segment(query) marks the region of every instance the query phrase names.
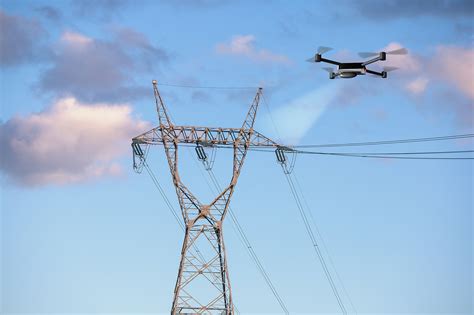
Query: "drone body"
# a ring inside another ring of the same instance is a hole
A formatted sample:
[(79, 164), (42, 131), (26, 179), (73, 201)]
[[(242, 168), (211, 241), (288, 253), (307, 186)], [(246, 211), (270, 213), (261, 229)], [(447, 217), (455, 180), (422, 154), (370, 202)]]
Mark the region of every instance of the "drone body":
[(313, 58), (308, 59), (307, 61), (312, 62), (323, 62), (327, 63), (332, 64), (338, 67), (336, 71), (331, 68), (322, 68), (329, 72), (329, 78), (332, 79), (339, 77), (340, 78), (352, 78), (361, 75), (370, 74), (382, 77), (383, 78), (387, 78), (387, 72), (397, 69), (393, 67), (385, 67), (383, 71), (379, 72), (367, 69), (367, 65), (374, 63), (378, 61), (386, 61), (386, 54), (397, 54), (399, 55), (407, 53), (406, 49), (403, 48), (387, 52), (373, 53), (360, 53), (359, 55), (363, 57), (378, 56), (374, 58), (366, 61), (360, 62), (352, 62), (348, 63), (344, 62), (339, 62), (321, 57), (323, 53), (332, 49), (328, 47), (319, 47), (318, 51)]

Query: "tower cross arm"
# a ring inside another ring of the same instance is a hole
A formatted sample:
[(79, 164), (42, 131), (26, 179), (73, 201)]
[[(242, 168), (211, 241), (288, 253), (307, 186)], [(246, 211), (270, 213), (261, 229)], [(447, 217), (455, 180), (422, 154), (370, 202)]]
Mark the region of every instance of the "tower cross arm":
[[(204, 146), (227, 146), (232, 147), (242, 130), (241, 128), (200, 127), (194, 126), (172, 126), (168, 127), (156, 127), (132, 139), (133, 143), (137, 144), (162, 145), (164, 140), (171, 142), (175, 141), (179, 144), (200, 144)], [(258, 132), (253, 129), (249, 144), (250, 147), (283, 147), (283, 146), (269, 138)], [(248, 132), (246, 129), (244, 132)]]

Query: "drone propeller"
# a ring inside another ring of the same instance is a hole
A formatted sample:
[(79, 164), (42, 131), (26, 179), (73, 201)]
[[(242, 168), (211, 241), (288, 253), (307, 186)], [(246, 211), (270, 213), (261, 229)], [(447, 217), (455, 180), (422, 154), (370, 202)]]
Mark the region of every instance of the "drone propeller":
[(319, 46), (317, 52), (318, 54), (322, 54), (327, 52), (333, 49), (331, 47)]
[(408, 50), (405, 48), (401, 48), (399, 49), (398, 49), (386, 52), (387, 54), (398, 55), (404, 55), (408, 53)]
[(306, 59), (306, 62), (315, 62), (315, 57), (311, 57), (311, 58)]
[[(405, 48), (401, 48), (390, 51), (387, 51), (386, 54), (397, 55), (404, 55), (408, 53), (407, 49)], [(369, 52), (361, 52), (360, 51), (359, 56), (363, 58), (374, 57), (378, 55), (379, 55), (379, 53)]]
[(328, 72), (329, 73), (334, 73), (334, 69), (329, 67), (323, 67), (322, 69)]
[(394, 67), (386, 66), (387, 67), (383, 67), (383, 71), (388, 72), (390, 72), (398, 69), (398, 67)]

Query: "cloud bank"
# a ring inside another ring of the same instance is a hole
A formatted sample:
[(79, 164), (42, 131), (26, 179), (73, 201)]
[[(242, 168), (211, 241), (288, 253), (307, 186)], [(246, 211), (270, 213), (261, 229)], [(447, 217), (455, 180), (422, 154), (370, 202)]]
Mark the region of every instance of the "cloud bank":
[(0, 168), (10, 180), (18, 184), (29, 186), (52, 184), (67, 184), (88, 181), (103, 176), (118, 176), (121, 172), (121, 166), (115, 161), (128, 151), (130, 138), (148, 129), (148, 123), (132, 117), (131, 106), (121, 104), (84, 104), (73, 98), (65, 98), (59, 100), (46, 110), (23, 117), (15, 117), (0, 125), (0, 145), (2, 149)]
[(135, 85), (130, 81), (130, 77), (156, 70), (156, 66), (168, 62), (168, 55), (161, 49), (151, 44), (144, 35), (131, 29), (118, 29), (114, 40), (108, 41), (91, 38), (79, 33), (67, 31), (63, 33), (59, 41), (56, 51), (51, 59), (51, 66), (41, 75), (38, 85), (41, 91), (54, 93), (62, 97), (73, 95), (80, 100), (88, 102), (107, 101), (130, 101), (148, 95), (148, 89), (142, 86)]

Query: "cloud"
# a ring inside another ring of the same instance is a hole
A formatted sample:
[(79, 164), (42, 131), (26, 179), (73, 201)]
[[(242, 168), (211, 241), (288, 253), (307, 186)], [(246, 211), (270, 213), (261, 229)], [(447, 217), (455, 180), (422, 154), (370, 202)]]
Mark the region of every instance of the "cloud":
[(474, 100), (474, 49), (469, 49), (453, 46), (439, 46), (432, 61), (432, 67), (436, 74), (438, 74), (440, 79), (448, 82), (454, 85), (461, 92)]
[[(409, 54), (400, 56), (394, 55), (390, 55), (388, 63), (392, 66), (399, 67), (403, 78), (405, 78), (405, 88), (410, 92), (414, 94), (420, 94), (424, 92), (430, 83), (438, 82), (447, 83), (453, 86), (464, 95), (471, 99), (474, 99), (474, 82), (473, 78), (474, 70), (474, 49), (455, 46), (444, 46), (442, 45), (437, 47), (434, 55), (422, 57)], [(383, 50), (397, 49), (402, 46), (398, 44), (391, 44)]]
[(2, 149), (0, 168), (10, 180), (18, 184), (30, 186), (52, 184), (60, 185), (87, 181), (105, 176), (116, 176), (120, 174), (121, 168), (117, 162), (118, 158), (129, 151), (129, 143), (131, 138), (148, 129), (148, 123), (132, 117), (131, 107), (127, 105), (101, 103), (97, 104), (83, 104), (73, 98), (65, 98), (59, 100), (46, 110), (23, 117), (15, 117), (0, 125), (0, 145)]
[[(472, 102), (474, 98), (474, 49), (457, 46), (449, 46), (441, 45), (436, 48), (434, 53), (430, 55), (418, 55), (411, 53), (404, 55), (388, 55), (386, 63), (391, 66), (395, 66), (399, 68), (398, 73), (394, 78), (402, 87), (412, 95), (419, 96), (429, 91), (430, 86), (437, 87), (436, 93), (444, 95), (449, 95), (453, 100), (452, 93), (457, 93), (462, 98), (457, 98), (449, 107), (443, 106), (436, 106), (444, 111), (449, 110), (455, 117), (455, 121), (463, 123), (461, 125), (472, 122), (472, 118), (467, 120), (465, 116), (473, 112), (474, 106)], [(403, 47), (398, 43), (391, 43), (380, 50), (389, 51)], [(449, 97), (443, 96), (436, 99), (445, 101)], [(441, 87), (442, 91), (438, 91)]]
[(158, 66), (168, 62), (168, 56), (162, 49), (152, 45), (144, 35), (130, 29), (121, 29), (116, 31), (116, 37), (113, 41), (98, 40), (76, 32), (67, 31), (62, 34), (55, 53), (52, 57), (51, 66), (42, 73), (38, 85), (41, 90), (47, 92), (53, 92), (62, 97), (73, 95), (81, 100), (89, 102), (100, 101), (127, 101), (136, 99), (146, 95), (146, 89), (142, 86), (134, 86), (130, 79), (133, 75), (147, 73), (156, 70)]
[(306, 133), (310, 130), (324, 112), (328, 105), (335, 102), (339, 93), (340, 87), (333, 84), (330, 84), (311, 91), (291, 101), (287, 104), (276, 109), (272, 116), (284, 143), (291, 144), (295, 144), (303, 138)]
[(255, 44), (256, 40), (254, 35), (235, 35), (230, 42), (226, 43), (221, 43), (217, 44), (215, 49), (217, 53), (227, 55), (242, 56), (250, 59), (257, 62), (280, 63), (287, 64), (291, 63), (287, 56), (283, 55), (275, 54), (267, 50), (263, 49), (256, 49)]
[(33, 19), (24, 18), (19, 16), (14, 16), (6, 14), (3, 10), (0, 9), (0, 28), (1, 32), (0, 41), (0, 66), (12, 66), (34, 61), (42, 57), (39, 53), (42, 50), (38, 48), (47, 34), (40, 23)]
[[(419, 72), (423, 67), (423, 62), (422, 58), (414, 54), (409, 51), (408, 54), (402, 55), (396, 55), (388, 54), (386, 63), (392, 66), (399, 68), (399, 72)], [(405, 48), (401, 44), (396, 42), (392, 42), (386, 46), (381, 49), (381, 51), (389, 52), (395, 50), (402, 48)]]
[(426, 77), (420, 77), (411, 81), (406, 84), (406, 89), (413, 94), (416, 95), (423, 94), (421, 93), (425, 92), (427, 85), (429, 81)]
[(474, 2), (471, 0), (413, 0), (409, 1), (403, 0), (388, 0), (384, 1), (370, 0), (349, 1), (353, 8), (362, 15), (371, 19), (379, 20), (403, 18), (411, 18), (419, 16), (432, 16), (448, 18), (465, 17), (471, 17), (474, 7)]

